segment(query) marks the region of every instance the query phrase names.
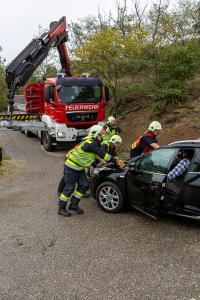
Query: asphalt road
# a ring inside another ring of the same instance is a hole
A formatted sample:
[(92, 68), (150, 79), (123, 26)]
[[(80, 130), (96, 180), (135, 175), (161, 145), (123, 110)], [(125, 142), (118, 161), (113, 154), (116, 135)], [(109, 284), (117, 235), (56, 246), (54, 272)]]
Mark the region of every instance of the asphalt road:
[(63, 170), (64, 150), (49, 155), (41, 148), (39, 140), (35, 138), (28, 138), (18, 132), (8, 132), (0, 131), (0, 140), (5, 146), (8, 153), (23, 166), (18, 170), (13, 169), (13, 175), (0, 178), (0, 299), (18, 300), (27, 299), (68, 299), (72, 300), (87, 299), (114, 299), (126, 300), (132, 299), (200, 299), (200, 227), (194, 223), (168, 218), (155, 221), (137, 212), (126, 212), (114, 215), (103, 212), (97, 205), (94, 199), (84, 199), (80, 206), (84, 208), (85, 214), (65, 218), (57, 215), (57, 206), (56, 189)]

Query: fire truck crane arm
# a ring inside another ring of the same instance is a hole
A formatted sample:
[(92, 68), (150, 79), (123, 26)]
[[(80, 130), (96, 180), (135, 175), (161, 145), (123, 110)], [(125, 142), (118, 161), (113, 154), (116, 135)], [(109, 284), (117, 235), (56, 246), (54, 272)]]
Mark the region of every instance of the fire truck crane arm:
[(66, 20), (64, 16), (57, 22), (52, 22), (50, 25), (50, 29), (48, 32), (44, 33), (38, 38), (32, 40), (6, 68), (6, 78), (5, 78), (8, 88), (8, 99), (9, 109), (12, 114), (13, 111), (14, 97), (17, 87), (24, 86), (33, 73), (37, 68), (44, 60), (47, 56), (51, 47), (57, 47), (59, 53), (61, 65), (63, 70), (66, 74), (66, 76), (70, 76), (70, 63), (65, 43), (68, 39), (68, 34), (66, 30)]

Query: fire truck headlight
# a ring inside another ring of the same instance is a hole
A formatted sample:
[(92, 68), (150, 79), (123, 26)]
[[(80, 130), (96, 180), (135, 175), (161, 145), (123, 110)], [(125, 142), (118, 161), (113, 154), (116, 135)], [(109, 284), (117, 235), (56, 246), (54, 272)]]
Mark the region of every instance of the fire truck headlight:
[(58, 132), (57, 135), (59, 138), (65, 138), (66, 136), (67, 135), (63, 132)]

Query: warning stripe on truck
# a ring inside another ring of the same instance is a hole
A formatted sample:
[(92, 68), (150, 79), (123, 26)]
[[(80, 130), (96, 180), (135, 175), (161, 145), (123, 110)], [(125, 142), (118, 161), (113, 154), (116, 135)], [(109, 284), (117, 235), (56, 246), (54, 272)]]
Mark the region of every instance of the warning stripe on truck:
[(1, 114), (0, 117), (0, 121), (7, 120), (21, 120), (19, 121), (23, 120), (25, 121), (28, 120), (40, 120), (40, 114), (16, 114), (12, 115), (10, 114)]

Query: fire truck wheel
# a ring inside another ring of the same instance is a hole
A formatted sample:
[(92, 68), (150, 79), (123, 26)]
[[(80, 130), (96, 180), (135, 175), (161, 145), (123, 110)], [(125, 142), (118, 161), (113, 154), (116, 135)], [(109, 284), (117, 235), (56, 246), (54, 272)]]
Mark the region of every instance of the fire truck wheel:
[(50, 136), (48, 132), (43, 132), (42, 136), (42, 140), (44, 147), (46, 151), (51, 152), (56, 150), (56, 146), (54, 145), (52, 145), (53, 140), (51, 136)]

